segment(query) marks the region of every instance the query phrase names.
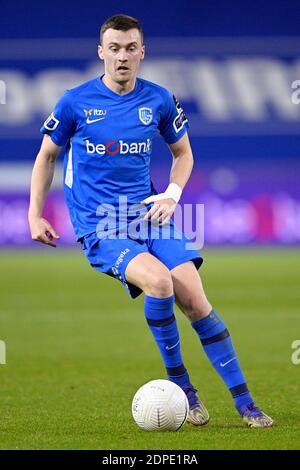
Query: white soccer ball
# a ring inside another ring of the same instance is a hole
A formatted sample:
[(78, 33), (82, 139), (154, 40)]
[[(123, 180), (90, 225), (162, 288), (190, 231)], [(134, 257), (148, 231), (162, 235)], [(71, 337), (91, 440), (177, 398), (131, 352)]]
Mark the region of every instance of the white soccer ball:
[(183, 390), (173, 382), (166, 380), (159, 379), (150, 381), (139, 388), (134, 397), (132, 403), (132, 414), (135, 421), (141, 429), (148, 431), (175, 431), (182, 427), (186, 421), (189, 410), (189, 405), (187, 397)]

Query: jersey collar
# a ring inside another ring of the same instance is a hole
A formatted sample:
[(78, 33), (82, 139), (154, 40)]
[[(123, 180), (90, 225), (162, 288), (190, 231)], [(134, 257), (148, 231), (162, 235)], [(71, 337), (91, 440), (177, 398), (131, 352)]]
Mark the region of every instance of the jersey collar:
[(139, 87), (139, 81), (137, 77), (136, 81), (135, 86), (133, 90), (125, 94), (119, 95), (121, 94), (116, 93), (106, 86), (102, 80), (104, 74), (103, 74), (96, 80), (97, 84), (101, 91), (103, 91), (105, 94), (110, 96), (116, 99), (122, 100), (123, 99), (131, 96), (135, 94), (137, 91)]

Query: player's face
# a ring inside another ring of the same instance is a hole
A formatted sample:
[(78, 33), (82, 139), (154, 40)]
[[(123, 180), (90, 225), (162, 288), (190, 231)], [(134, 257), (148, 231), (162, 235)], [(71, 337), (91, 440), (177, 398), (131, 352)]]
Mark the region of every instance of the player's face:
[(134, 82), (137, 75), (140, 62), (144, 57), (144, 47), (141, 41), (141, 35), (137, 29), (131, 29), (127, 31), (123, 31), (115, 30), (110, 28), (103, 33), (102, 43), (99, 47), (98, 53), (100, 58), (104, 60), (105, 74), (109, 76), (113, 81), (120, 84), (124, 84), (127, 82)]

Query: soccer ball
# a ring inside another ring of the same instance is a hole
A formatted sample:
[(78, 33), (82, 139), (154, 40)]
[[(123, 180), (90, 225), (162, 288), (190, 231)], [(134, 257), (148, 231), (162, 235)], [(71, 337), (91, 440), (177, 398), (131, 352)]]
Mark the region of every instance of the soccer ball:
[(135, 421), (141, 429), (148, 431), (175, 431), (182, 427), (186, 420), (189, 410), (189, 404), (185, 393), (180, 387), (171, 381), (159, 379), (150, 381), (139, 388), (134, 397), (132, 403), (132, 414)]

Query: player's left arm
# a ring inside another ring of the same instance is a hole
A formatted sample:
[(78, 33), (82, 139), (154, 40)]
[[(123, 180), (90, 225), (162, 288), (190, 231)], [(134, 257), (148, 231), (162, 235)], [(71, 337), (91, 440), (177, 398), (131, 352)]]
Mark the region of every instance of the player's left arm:
[(174, 183), (180, 187), (181, 191), (183, 190), (190, 177), (192, 170), (194, 161), (191, 147), (187, 131), (177, 142), (173, 144), (169, 144), (170, 150), (173, 156), (173, 162), (170, 174), (170, 183)]
[(143, 204), (154, 203), (150, 210), (146, 213), (145, 219), (157, 220), (162, 226), (168, 223), (174, 212), (181, 196), (183, 190), (191, 174), (193, 166), (193, 156), (187, 132), (174, 144), (168, 144), (173, 157), (173, 162), (170, 173), (170, 184), (164, 193), (151, 196), (143, 201), (142, 202)]

